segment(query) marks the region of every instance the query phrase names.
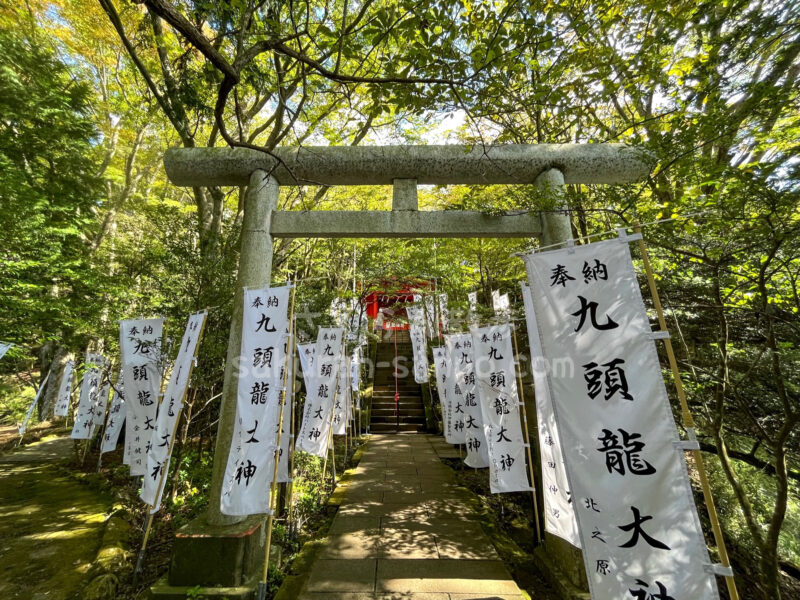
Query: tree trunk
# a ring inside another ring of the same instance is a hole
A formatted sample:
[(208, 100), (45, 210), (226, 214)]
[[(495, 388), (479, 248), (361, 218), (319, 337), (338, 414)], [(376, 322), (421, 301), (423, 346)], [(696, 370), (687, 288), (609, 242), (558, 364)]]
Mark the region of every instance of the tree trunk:
[(47, 342), (40, 352), (41, 381), (45, 378), (49, 371), (50, 375), (40, 396), (37, 408), (40, 422), (52, 418), (57, 396), (62, 372), (65, 364), (69, 358), (69, 354), (66, 349), (55, 342)]
[(777, 553), (772, 548), (768, 549), (764, 548), (761, 552), (761, 556), (759, 560), (759, 565), (760, 577), (762, 581), (764, 596), (765, 599), (774, 600), (781, 600), (781, 594), (779, 582), (779, 570)]

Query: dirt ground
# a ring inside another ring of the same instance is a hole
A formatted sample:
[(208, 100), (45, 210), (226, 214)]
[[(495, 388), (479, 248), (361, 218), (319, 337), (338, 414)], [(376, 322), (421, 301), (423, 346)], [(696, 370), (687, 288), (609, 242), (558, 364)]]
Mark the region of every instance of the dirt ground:
[(67, 600), (80, 597), (80, 590), (86, 582), (91, 563), (95, 558), (102, 536), (107, 513), (111, 507), (111, 498), (62, 474), (58, 468), (59, 463), (69, 460), (73, 451), (73, 442), (67, 437), (50, 437), (0, 455), (0, 598), (18, 600)]

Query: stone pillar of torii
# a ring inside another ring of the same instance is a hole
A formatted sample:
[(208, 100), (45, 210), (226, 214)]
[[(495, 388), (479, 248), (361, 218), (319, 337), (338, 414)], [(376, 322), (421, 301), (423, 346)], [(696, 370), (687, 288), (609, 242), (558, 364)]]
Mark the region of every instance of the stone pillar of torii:
[[(271, 153), (241, 148), (202, 148), (170, 149), (163, 161), (170, 181), (178, 186), (248, 186), (244, 204), (240, 256), (216, 444), (208, 513), (204, 520), (214, 528), (242, 521), (220, 514), (220, 494), (235, 422), (237, 390), (236, 369), (241, 340), (242, 306), (242, 287), (260, 288), (270, 283), (274, 238), (347, 238), (370, 237), (415, 238), (540, 237), (542, 247), (565, 242), (571, 237), (570, 219), (563, 206), (564, 184), (624, 184), (646, 179), (653, 165), (653, 158), (641, 149), (619, 144), (509, 145), (355, 146), (280, 148)], [(475, 211), (419, 211), (416, 186), (428, 184), (495, 184), (516, 185), (533, 183), (554, 200), (554, 211), (517, 210), (502, 214), (487, 214)], [(279, 187), (299, 185), (393, 185), (393, 202), (391, 211), (277, 211)]]

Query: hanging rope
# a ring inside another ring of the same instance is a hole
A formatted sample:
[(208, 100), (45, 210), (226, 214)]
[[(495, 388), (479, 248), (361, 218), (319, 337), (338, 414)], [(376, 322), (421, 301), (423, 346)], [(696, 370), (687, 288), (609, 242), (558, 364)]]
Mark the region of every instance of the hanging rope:
[(397, 329), (393, 328), (394, 340), (394, 374), (395, 392), (394, 399), (395, 407), (396, 427), (399, 431), (399, 397), (398, 374), (398, 361), (397, 338)]

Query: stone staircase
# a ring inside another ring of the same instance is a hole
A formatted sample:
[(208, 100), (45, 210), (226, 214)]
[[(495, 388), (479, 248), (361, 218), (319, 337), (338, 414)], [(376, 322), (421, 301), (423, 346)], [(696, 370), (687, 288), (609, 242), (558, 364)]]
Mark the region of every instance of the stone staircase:
[(412, 349), (408, 331), (396, 331), (398, 367), (397, 391), (400, 395), (395, 414), (395, 345), (394, 334), (386, 333), (385, 341), (378, 343), (370, 424), (371, 433), (422, 432), (425, 427), (425, 415), (421, 386), (414, 381)]

